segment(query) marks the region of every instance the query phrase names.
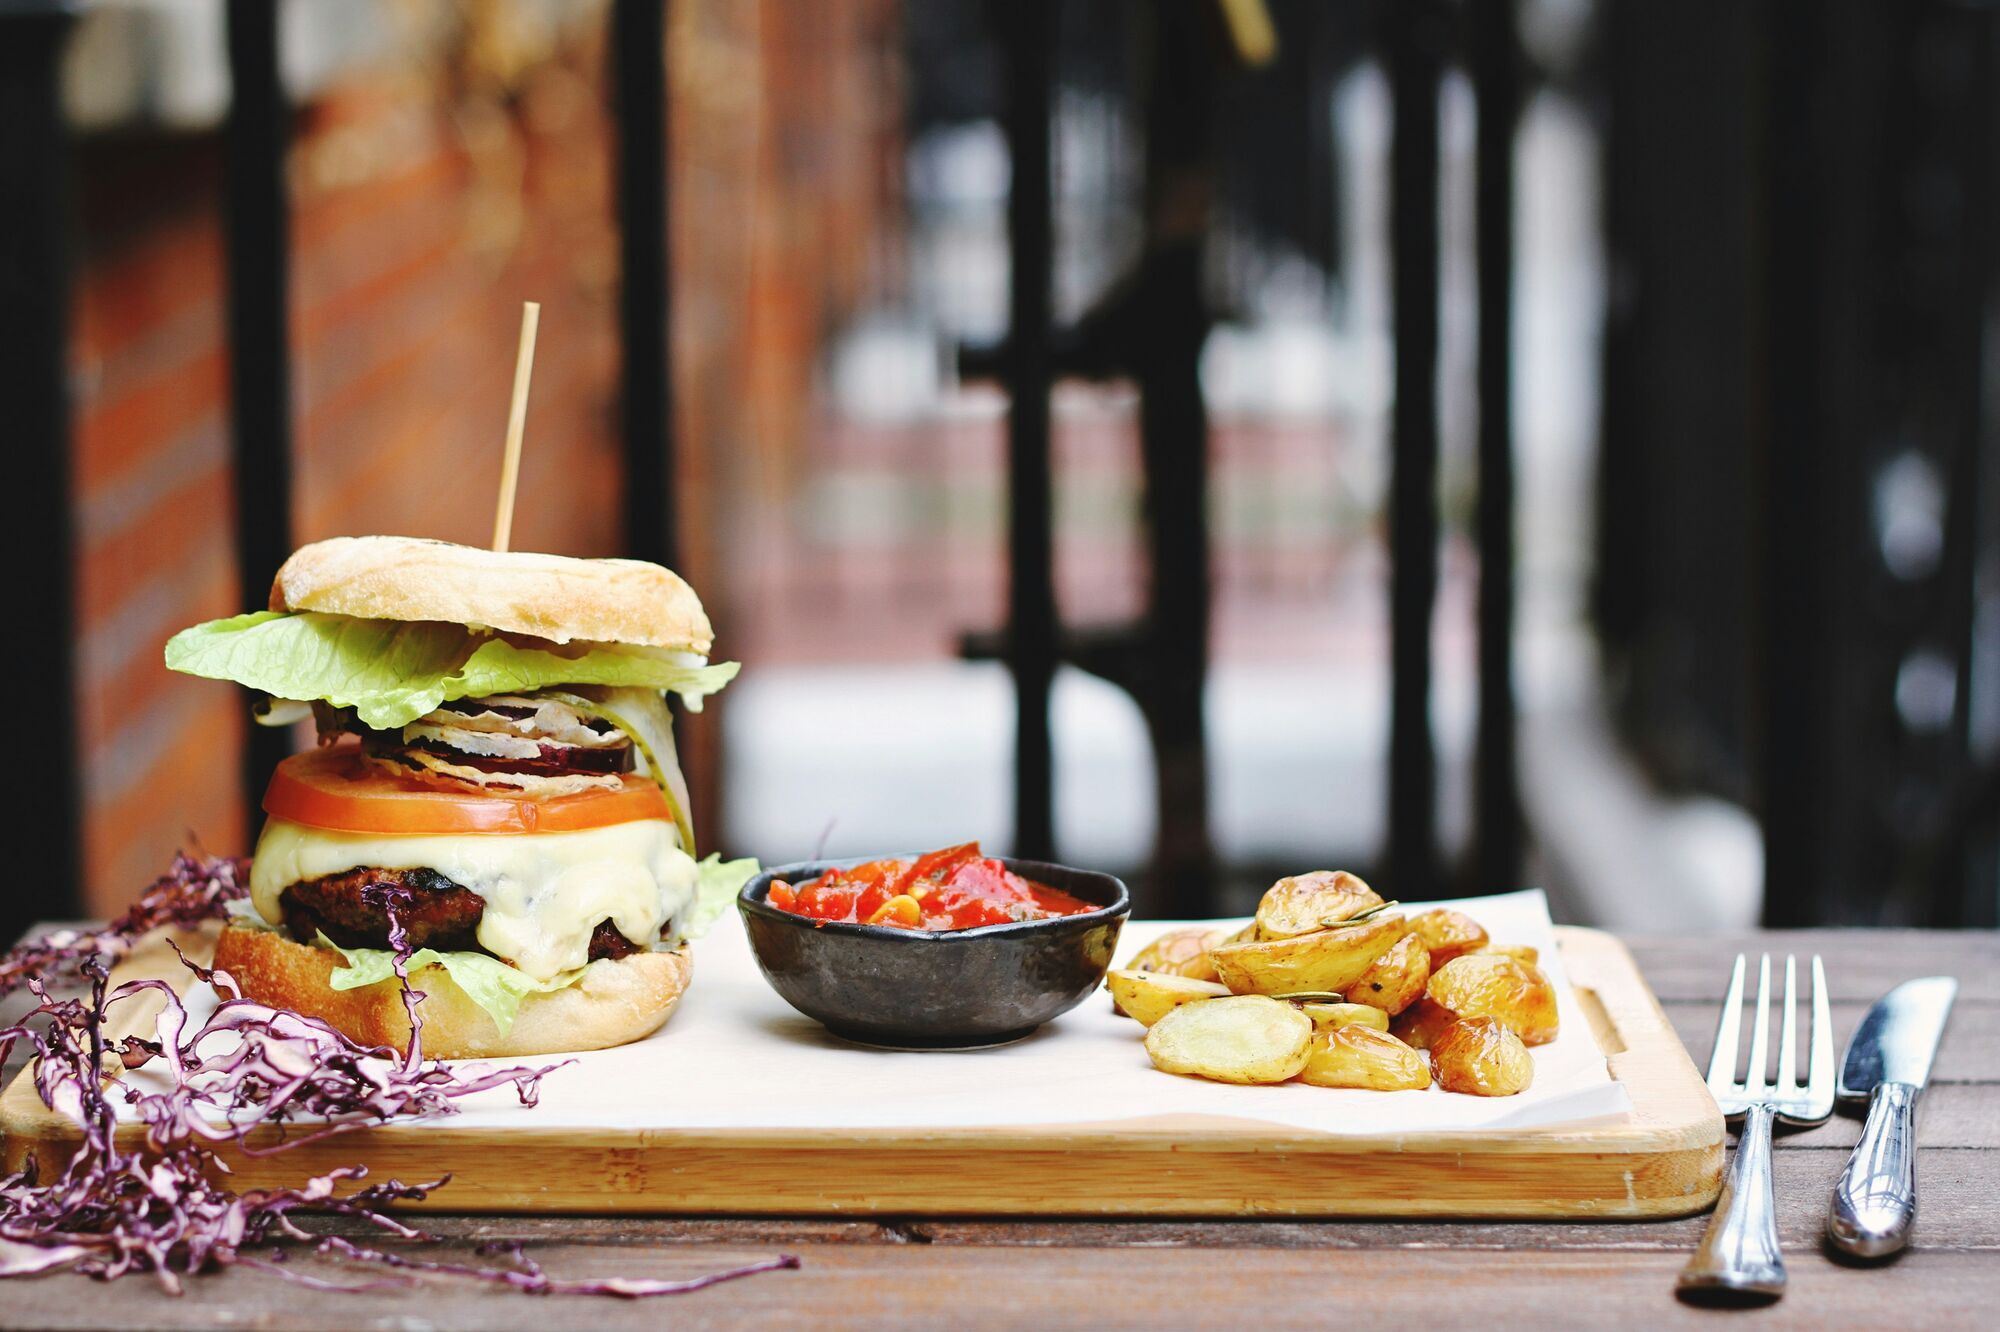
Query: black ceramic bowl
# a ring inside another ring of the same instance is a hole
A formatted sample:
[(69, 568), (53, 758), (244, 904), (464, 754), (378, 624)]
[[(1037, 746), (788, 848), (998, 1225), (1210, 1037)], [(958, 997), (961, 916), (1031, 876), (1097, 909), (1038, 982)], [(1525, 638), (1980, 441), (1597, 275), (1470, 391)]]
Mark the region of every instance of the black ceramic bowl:
[(1126, 884), (1111, 875), (1032, 861), (1001, 858), (1016, 873), (1094, 904), (1098, 909), (1070, 916), (934, 933), (852, 923), (818, 921), (779, 909), (766, 900), (773, 879), (803, 884), (831, 868), (851, 867), (880, 857), (806, 862), (766, 869), (747, 884), (737, 899), (755, 956), (771, 985), (786, 1001), (836, 1034), (863, 1043), (903, 1048), (962, 1048), (1011, 1042), (1078, 1004), (1102, 982), (1131, 904)]

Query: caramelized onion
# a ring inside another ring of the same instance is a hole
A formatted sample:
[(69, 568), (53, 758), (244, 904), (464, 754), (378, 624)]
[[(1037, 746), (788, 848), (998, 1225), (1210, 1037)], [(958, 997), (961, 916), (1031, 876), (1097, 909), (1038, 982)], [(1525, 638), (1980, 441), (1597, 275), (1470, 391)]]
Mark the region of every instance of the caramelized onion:
[(596, 789), (619, 789), (622, 785), (620, 774), (568, 772), (546, 775), (534, 773), (489, 771), (468, 762), (458, 762), (417, 747), (378, 748), (364, 747), (364, 756), (371, 761), (405, 775), (454, 781), (479, 788), (498, 788), (543, 798), (551, 798)]

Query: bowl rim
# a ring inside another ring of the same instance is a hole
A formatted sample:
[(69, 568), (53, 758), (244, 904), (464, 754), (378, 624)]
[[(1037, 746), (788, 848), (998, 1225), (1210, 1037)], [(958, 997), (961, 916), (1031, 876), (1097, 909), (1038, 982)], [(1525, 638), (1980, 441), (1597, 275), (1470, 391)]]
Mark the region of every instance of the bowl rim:
[(1108, 872), (1081, 867), (1008, 856), (990, 857), (1033, 880), (1039, 870), (1056, 870), (1108, 880), (1117, 890), (1113, 902), (1088, 912), (943, 931), (927, 931), (843, 921), (824, 921), (774, 907), (765, 899), (770, 883), (777, 878), (815, 877), (829, 868), (848, 868), (883, 859), (916, 859), (923, 852), (895, 852), (870, 855), (800, 861), (761, 869), (738, 891), (737, 904), (740, 912), (840, 936), (930, 944), (1009, 937), (1066, 926), (1085, 926), (1130, 917), (1131, 891), (1122, 879)]

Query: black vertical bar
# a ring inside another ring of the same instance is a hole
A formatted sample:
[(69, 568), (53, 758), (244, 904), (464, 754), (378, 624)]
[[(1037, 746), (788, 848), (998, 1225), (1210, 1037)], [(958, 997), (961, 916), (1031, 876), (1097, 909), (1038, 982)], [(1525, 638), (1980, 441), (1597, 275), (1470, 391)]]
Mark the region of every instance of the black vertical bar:
[[(1649, 417), (1642, 402), (1643, 309), (1629, 278), (1611, 286), (1604, 313), (1597, 434), (1600, 441), (1594, 482), (1593, 563), (1589, 593), (1589, 616), (1608, 669), (1627, 666), (1637, 657), (1642, 628), (1652, 608), (1646, 564), (1651, 548), (1645, 538), (1642, 427)], [(1599, 214), (1606, 264), (1611, 273), (1635, 274), (1641, 244), (1653, 219), (1646, 203), (1647, 165), (1653, 160), (1641, 108), (1648, 105), (1631, 74), (1648, 69), (1643, 15), (1631, 4), (1612, 4), (1603, 13), (1598, 43), (1603, 93), (1603, 136), (1598, 158), (1603, 180)]]
[[(1949, 766), (1961, 775), (1956, 785), (1977, 788), (1971, 705), (1979, 659), (1976, 629), (1983, 536), (1982, 438), (1985, 430), (1983, 363), (1990, 353), (1983, 334), (1994, 281), (1992, 226), (1996, 193), (1993, 122), (2000, 100), (1995, 97), (1994, 43), (2000, 28), (1989, 11), (1965, 13), (1953, 36), (1966, 43), (1965, 136), (1952, 164), (1965, 187), (1965, 214), (1956, 227), (1961, 277), (1939, 341), (1951, 351), (1945, 362), (1951, 408), (1946, 464), (1948, 488), (1939, 599), (1940, 637), (1959, 669), (1948, 740)], [(1918, 922), (1927, 926), (1991, 928), (2000, 905), (1992, 877), (1978, 871), (1987, 854), (1976, 823), (1953, 811), (1938, 820), (1946, 830), (1936, 864), (1930, 865)], [(1950, 805), (1978, 808), (1961, 794)], [(1933, 32), (1951, 22), (1933, 17)]]
[(1830, 626), (1838, 556), (1827, 519), (1835, 503), (1833, 443), (1820, 412), (1822, 322), (1830, 317), (1824, 291), (1821, 206), (1827, 201), (1816, 155), (1817, 76), (1826, 63), (1830, 15), (1814, 0), (1775, 0), (1768, 13), (1768, 126), (1764, 148), (1770, 200), (1762, 238), (1766, 266), (1763, 334), (1768, 380), (1768, 429), (1761, 491), (1763, 529), (1762, 636), (1757, 686), (1763, 714), (1762, 781), (1766, 877), (1762, 919), (1768, 928), (1809, 925), (1835, 904), (1829, 901), (1842, 879), (1827, 815), (1837, 807), (1837, 751), (1828, 727), (1837, 715), (1828, 648), (1837, 641)]
[(1475, 154), (1476, 192), (1478, 471), (1478, 538), (1480, 575), (1478, 609), (1479, 726), (1475, 781), (1476, 888), (1480, 891), (1503, 891), (1517, 885), (1522, 854), (1513, 663), (1515, 596), (1514, 476), (1511, 379), (1513, 368), (1514, 141), (1521, 97), (1514, 0), (1474, 0), (1471, 9), (1472, 80), (1478, 109)]
[(1437, 884), (1435, 826), (1435, 758), (1431, 728), (1431, 629), (1438, 571), (1439, 524), (1436, 495), (1438, 448), (1436, 380), (1439, 333), (1439, 90), (1442, 64), (1444, 12), (1436, 0), (1400, 0), (1389, 7), (1389, 69), (1394, 119), (1391, 160), (1392, 287), (1395, 356), (1390, 513), (1392, 696), (1388, 859), (1392, 892), (1406, 900), (1434, 896)]
[(1057, 616), (1053, 580), (1052, 487), (1050, 455), (1051, 295), (1054, 238), (1051, 195), (1054, 13), (1050, 0), (1016, 0), (1005, 9), (1008, 94), (1005, 121), (1011, 164), (1008, 221), (1010, 248), (1010, 327), (1005, 370), (1009, 393), (1010, 571), (1007, 644), (1017, 695), (1014, 848), (1016, 855), (1045, 859), (1053, 856), (1052, 763), (1049, 702), (1056, 657)]
[[(233, 92), (225, 129), (226, 201), (226, 260), (231, 397), (231, 441), (240, 604), (258, 609), (264, 605), (273, 575), (292, 548), (288, 204), (285, 191), (285, 156), (290, 130), (290, 112), (281, 83), (278, 53), (278, 6), (269, 0), (228, 0), (227, 41)], [(285, 731), (251, 726), (241, 761), (249, 829), (261, 821), (260, 800), (272, 769), (290, 748)]]
[(2000, 179), (1991, 167), (2000, 151), (2000, 21), (1988, 10), (1978, 18), (1975, 94), (1970, 103), (1979, 109), (1965, 168), (1972, 181), (1967, 239), (1969, 271), (1976, 276), (1959, 306), (1965, 424), (1952, 480), (1965, 550), (1948, 565), (1956, 570), (1951, 596), (1952, 646), (1961, 665), (1954, 726), (1960, 760), (1976, 793), (1962, 804), (1971, 812), (1961, 818), (1961, 834), (1952, 844), (1951, 879), (1940, 886), (1929, 924), (1991, 929), (2000, 923), (2000, 879), (1995, 872), (1996, 839), (2000, 839), (2000, 771), (1975, 732), (1972, 705), (1976, 674), (1985, 663), (1976, 623), (1982, 594), (1991, 595), (1991, 562), (2000, 552), (1996, 547), (1996, 464), (2000, 459), (1988, 444), (1996, 424), (1989, 408), (1995, 394), (1982, 365), (1989, 353), (1983, 328), (1986, 311), (2000, 305), (2000, 253), (1993, 242), (1995, 223), (2000, 221)]
[(670, 366), (667, 171), (667, 107), (664, 0), (616, 0), (612, 10), (612, 52), (617, 149), (616, 165), (621, 265), (619, 308), (623, 463), (624, 467), (623, 524), (625, 551), (632, 557), (674, 567), (680, 555), (673, 491), (672, 379)]
[(0, 7), (0, 310), (6, 311), (0, 347), (0, 401), (6, 404), (16, 521), (7, 524), (11, 568), (33, 574), (12, 585), (25, 623), (35, 625), (38, 660), (31, 678), (17, 678), (16, 688), (36, 699), (37, 726), (54, 739), (36, 755), (33, 780), (19, 783), (30, 802), (20, 826), (33, 831), (37, 868), (0, 891), (0, 949), (10, 944), (34, 918), (75, 914), (80, 898), (81, 792), (74, 642), (76, 635), (68, 380), (69, 246), (68, 140), (60, 98), (60, 59), (75, 14), (67, 3), (27, 3)]
[(1209, 417), (1198, 370), (1211, 322), (1204, 291), (1203, 259), (1215, 182), (1215, 124), (1218, 60), (1208, 2), (1177, 0), (1154, 6), (1149, 75), (1144, 96), (1146, 239), (1135, 290), (1140, 335), (1131, 341), (1131, 371), (1140, 391), (1139, 421), (1150, 574), (1146, 615), (1145, 670), (1135, 694), (1148, 723), (1155, 755), (1158, 823), (1152, 875), (1158, 911), (1174, 918), (1197, 918), (1217, 914), (1215, 863), (1210, 831), (1204, 701), (1212, 611), (1208, 510)]

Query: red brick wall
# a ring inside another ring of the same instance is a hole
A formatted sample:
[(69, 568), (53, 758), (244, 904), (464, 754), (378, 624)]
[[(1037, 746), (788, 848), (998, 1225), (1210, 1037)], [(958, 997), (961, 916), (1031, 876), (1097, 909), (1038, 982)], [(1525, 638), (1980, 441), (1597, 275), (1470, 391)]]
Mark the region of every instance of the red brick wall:
[[(80, 703), (85, 800), (85, 869), (88, 906), (101, 911), (145, 881), (192, 829), (214, 850), (235, 850), (244, 838), (233, 773), (244, 709), (231, 692), (171, 677), (159, 664), (160, 642), (183, 623), (236, 610), (230, 538), (219, 236), (214, 212), (191, 203), (190, 195), (216, 184), (212, 145), (112, 145), (98, 147), (84, 157), (86, 255), (77, 301), (75, 348)], [(163, 178), (155, 163), (176, 168)]]
[[(521, 300), (544, 303), (514, 539), (517, 547), (599, 555), (615, 548), (615, 253), (599, 50), (586, 40), (501, 82), (482, 78), (469, 56), (361, 74), (304, 109), (292, 157), (297, 537), (302, 542), (342, 533), (399, 532), (481, 543), (489, 536)], [(84, 251), (75, 318), (76, 431), (87, 906), (104, 912), (132, 894), (191, 835), (217, 852), (246, 846), (235, 765), (248, 698), (227, 685), (174, 676), (161, 666), (161, 643), (179, 626), (240, 610), (231, 545), (220, 229), (213, 144), (183, 142), (145, 146), (95, 145), (84, 151)], [(161, 155), (178, 167), (161, 180)]]

